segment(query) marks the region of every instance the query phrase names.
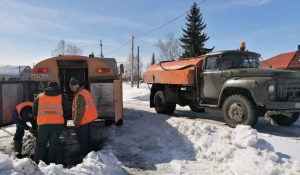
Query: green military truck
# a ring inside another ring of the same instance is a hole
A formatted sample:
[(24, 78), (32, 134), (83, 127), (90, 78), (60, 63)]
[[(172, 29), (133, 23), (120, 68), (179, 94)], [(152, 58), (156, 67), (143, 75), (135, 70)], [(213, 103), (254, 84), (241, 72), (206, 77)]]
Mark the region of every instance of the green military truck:
[(239, 50), (231, 50), (212, 52), (196, 58), (184, 59), (176, 61), (166, 61), (150, 66), (143, 75), (143, 83), (152, 84), (150, 95), (150, 108), (154, 107), (157, 113), (164, 114), (172, 114), (176, 108), (176, 104), (183, 106), (189, 106), (192, 111), (197, 112), (211, 111), (223, 113), (225, 122), (231, 127), (235, 127), (239, 124), (250, 125), (254, 127), (257, 122), (259, 117), (262, 116), (273, 125), (287, 126), (293, 124), (299, 118), (300, 106), (300, 76), (298, 72), (268, 68), (262, 68), (260, 64), (260, 54), (254, 52), (246, 51), (243, 43)]

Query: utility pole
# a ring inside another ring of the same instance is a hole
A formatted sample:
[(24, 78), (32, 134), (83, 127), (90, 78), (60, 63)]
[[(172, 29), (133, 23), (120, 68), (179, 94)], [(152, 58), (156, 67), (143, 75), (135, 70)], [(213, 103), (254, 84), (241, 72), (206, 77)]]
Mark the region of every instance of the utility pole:
[(99, 52), (101, 53), (100, 56), (102, 59), (104, 57), (102, 53), (102, 42), (100, 38), (100, 45), (99, 43), (101, 51)]
[(137, 88), (139, 88), (139, 47), (138, 45), (137, 59)]
[(134, 63), (133, 65), (134, 61), (134, 37), (132, 34), (132, 52), (131, 67), (131, 87), (133, 87), (133, 67)]

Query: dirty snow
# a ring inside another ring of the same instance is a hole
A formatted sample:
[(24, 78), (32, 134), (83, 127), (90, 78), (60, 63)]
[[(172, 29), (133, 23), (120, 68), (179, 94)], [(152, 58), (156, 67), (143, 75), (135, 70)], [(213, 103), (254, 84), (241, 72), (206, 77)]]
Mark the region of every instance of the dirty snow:
[[(154, 110), (149, 108), (149, 92), (148, 85), (142, 85), (140, 89), (131, 88), (129, 84), (124, 83), (123, 95), (124, 99), (124, 124), (120, 127), (113, 125), (106, 127), (100, 122), (93, 124), (92, 131), (101, 145), (99, 151), (94, 151), (82, 158), (80, 163), (70, 167), (60, 164), (53, 164), (47, 165), (42, 162), (37, 165), (29, 158), (17, 159), (12, 155), (12, 136), (0, 129), (0, 137), (0, 175), (5, 174), (171, 174), (225, 174), (240, 175), (249, 174), (253, 175), (300, 174), (300, 154), (298, 150), (300, 143), (300, 126), (299, 121), (290, 127), (273, 127), (262, 121), (253, 129), (248, 126), (239, 126), (234, 129), (222, 124), (222, 118), (214, 114), (205, 113), (201, 114), (192, 113), (186, 108), (178, 107), (178, 111), (173, 116), (156, 114)], [(63, 152), (70, 159), (78, 158), (74, 131), (71, 127), (62, 134)], [(27, 153), (31, 153), (32, 147), (30, 134), (26, 131), (23, 149)], [(10, 133), (15, 133), (15, 125), (4, 127)], [(210, 117), (219, 121), (209, 120)]]

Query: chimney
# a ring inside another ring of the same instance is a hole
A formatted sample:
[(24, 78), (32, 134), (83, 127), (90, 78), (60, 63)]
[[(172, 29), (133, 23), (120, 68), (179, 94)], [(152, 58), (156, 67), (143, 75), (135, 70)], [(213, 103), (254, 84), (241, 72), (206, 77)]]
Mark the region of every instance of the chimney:
[(300, 45), (298, 45), (298, 51), (300, 51)]

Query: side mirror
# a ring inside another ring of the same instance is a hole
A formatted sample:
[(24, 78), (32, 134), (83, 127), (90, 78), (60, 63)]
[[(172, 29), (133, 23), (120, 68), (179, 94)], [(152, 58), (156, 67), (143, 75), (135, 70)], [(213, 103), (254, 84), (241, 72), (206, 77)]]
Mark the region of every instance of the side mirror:
[(120, 70), (119, 68), (120, 72), (120, 73), (124, 73), (124, 68), (123, 64), (120, 64)]

